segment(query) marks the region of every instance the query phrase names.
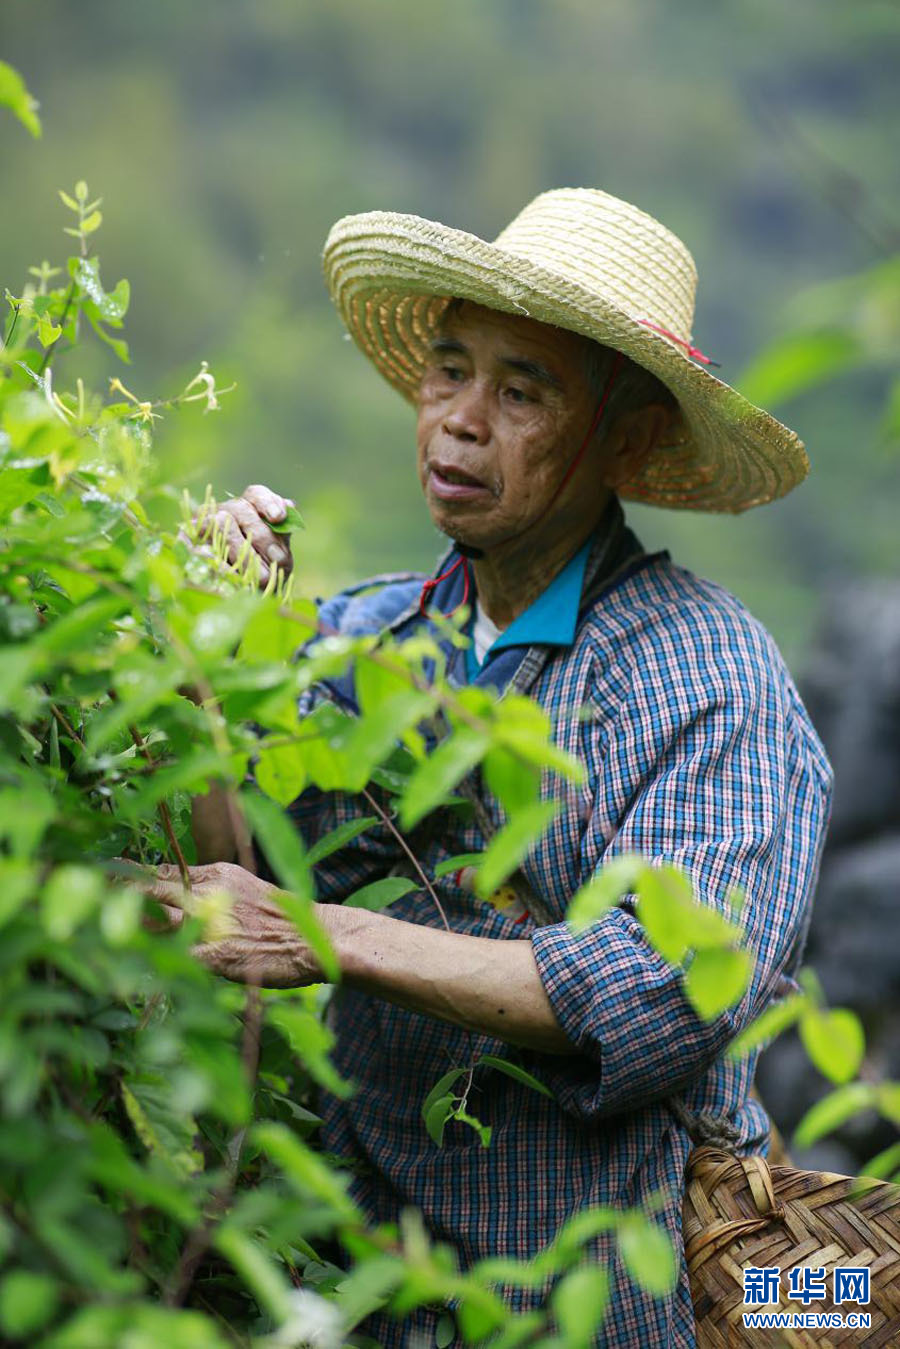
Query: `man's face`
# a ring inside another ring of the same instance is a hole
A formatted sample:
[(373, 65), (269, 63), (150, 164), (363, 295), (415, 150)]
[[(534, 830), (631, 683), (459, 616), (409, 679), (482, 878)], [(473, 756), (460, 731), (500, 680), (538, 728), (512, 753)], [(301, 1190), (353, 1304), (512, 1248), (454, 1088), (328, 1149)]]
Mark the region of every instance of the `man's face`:
[[(487, 551), (517, 538), (534, 525), (536, 536), (547, 526), (559, 525), (564, 511), (566, 531), (583, 536), (598, 515), (608, 495), (602, 485), (602, 446), (592, 444), (579, 471), (556, 502), (553, 498), (568, 466), (581, 445), (595, 411), (595, 399), (586, 377), (585, 338), (521, 316), (508, 315), (466, 302), (448, 316), (441, 335), (433, 343), (431, 363), (422, 380), (418, 401), (418, 470), (429, 510), (437, 528), (459, 542)], [(594, 490), (585, 492), (582, 471), (589, 475)]]

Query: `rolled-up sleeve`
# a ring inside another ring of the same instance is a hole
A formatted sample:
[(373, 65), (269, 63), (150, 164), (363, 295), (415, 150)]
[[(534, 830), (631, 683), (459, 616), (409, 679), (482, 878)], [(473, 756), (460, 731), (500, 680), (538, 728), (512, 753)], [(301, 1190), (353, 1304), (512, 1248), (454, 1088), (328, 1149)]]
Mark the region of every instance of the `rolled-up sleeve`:
[(534, 930), (532, 944), (541, 980), (559, 1021), (578, 1054), (570, 1060), (542, 1063), (562, 1107), (588, 1118), (639, 1107), (669, 1095), (700, 1079), (730, 1040), (774, 996), (782, 992), (802, 947), (830, 802), (830, 768), (780, 661), (773, 668), (755, 651), (756, 659), (695, 659), (686, 675), (650, 668), (637, 677), (617, 719), (606, 730), (593, 817), (588, 827), (598, 833), (599, 871), (617, 855), (637, 853), (654, 865), (673, 864), (689, 875), (696, 899), (727, 914), (734, 890), (744, 894), (739, 920), (755, 964), (751, 983), (739, 1004), (706, 1023), (697, 1015), (685, 993), (684, 970), (665, 961), (651, 945), (628, 896), (588, 930), (576, 933), (564, 921)]

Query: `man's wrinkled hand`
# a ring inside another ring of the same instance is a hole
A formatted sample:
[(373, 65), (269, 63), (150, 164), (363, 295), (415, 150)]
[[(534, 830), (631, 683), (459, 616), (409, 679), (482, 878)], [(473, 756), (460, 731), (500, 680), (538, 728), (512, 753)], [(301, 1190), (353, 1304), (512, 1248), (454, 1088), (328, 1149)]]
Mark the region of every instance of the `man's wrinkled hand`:
[(264, 485), (255, 484), (246, 487), (240, 496), (217, 504), (215, 510), (204, 522), (205, 531), (210, 534), (215, 526), (227, 539), (227, 556), (230, 563), (235, 564), (248, 540), (259, 561), (261, 585), (267, 584), (272, 569), (276, 567), (285, 578), (293, 570), (293, 560), (288, 535), (276, 532), (271, 526), (283, 523), (294, 502), (289, 498), (284, 498)]
[(185, 914), (199, 917), (205, 926), (205, 939), (193, 948), (194, 953), (210, 971), (231, 980), (268, 987), (295, 987), (321, 982), (325, 976), (316, 958), (278, 904), (279, 889), (237, 865), (221, 862), (188, 868), (192, 889), (186, 892), (177, 866), (165, 864), (156, 867), (156, 879), (141, 883), (142, 890), (161, 905), (171, 923), (180, 924)]

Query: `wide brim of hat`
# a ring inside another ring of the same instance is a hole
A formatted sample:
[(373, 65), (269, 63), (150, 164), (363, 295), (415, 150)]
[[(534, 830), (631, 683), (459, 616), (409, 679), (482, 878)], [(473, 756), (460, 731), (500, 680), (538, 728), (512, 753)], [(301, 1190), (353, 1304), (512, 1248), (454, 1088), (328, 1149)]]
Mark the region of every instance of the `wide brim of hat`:
[(642, 503), (678, 509), (737, 513), (781, 497), (802, 481), (810, 465), (798, 435), (691, 359), (678, 344), (654, 332), (598, 294), (547, 267), (469, 234), (414, 215), (371, 211), (338, 220), (329, 233), (322, 258), (327, 286), (351, 336), (390, 384), (413, 403), (448, 299), (457, 297), (576, 332), (622, 352), (658, 377), (677, 398), (681, 412), (676, 442), (656, 449), (639, 474), (618, 489), (621, 497)]

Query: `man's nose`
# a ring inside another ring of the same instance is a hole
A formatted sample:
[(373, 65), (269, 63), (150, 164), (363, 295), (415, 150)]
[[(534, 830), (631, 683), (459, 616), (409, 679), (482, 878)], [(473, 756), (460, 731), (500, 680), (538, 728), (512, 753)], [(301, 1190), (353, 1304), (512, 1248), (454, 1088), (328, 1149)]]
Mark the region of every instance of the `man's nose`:
[(457, 392), (447, 410), (442, 424), (446, 433), (458, 439), (468, 442), (483, 444), (489, 439), (490, 431), (487, 391), (474, 382)]

